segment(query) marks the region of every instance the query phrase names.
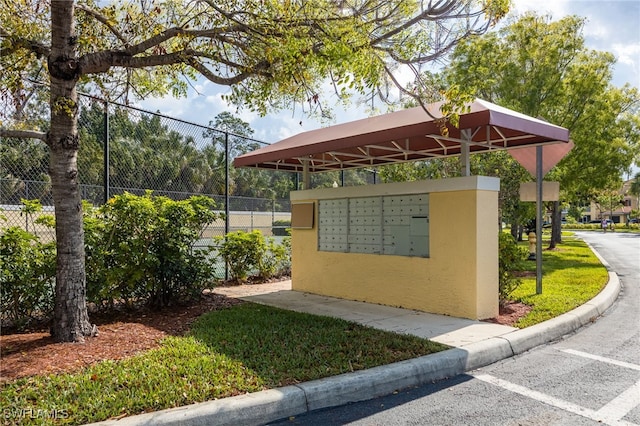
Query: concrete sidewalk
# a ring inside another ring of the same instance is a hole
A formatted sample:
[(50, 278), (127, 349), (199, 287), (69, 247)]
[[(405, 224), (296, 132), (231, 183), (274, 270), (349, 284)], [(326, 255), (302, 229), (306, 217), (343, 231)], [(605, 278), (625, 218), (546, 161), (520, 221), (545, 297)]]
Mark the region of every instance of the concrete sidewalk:
[(285, 387), (129, 417), (97, 423), (101, 425), (131, 426), (136, 425), (258, 425), (319, 409), (375, 398), (398, 390), (452, 377), (515, 355), (560, 338), (592, 322), (614, 303), (620, 291), (620, 284), (616, 274), (609, 272), (609, 284), (600, 294), (584, 305), (556, 318), (522, 330), (500, 325), (359, 302), (350, 301), (292, 291), (290, 281), (258, 285), (216, 288), (214, 292), (249, 301), (312, 314), (337, 317), (393, 332), (411, 334), (426, 338), (452, 346), (450, 350), (392, 364)]
[(277, 283), (216, 288), (213, 292), (252, 302), (294, 311), (339, 318), (375, 328), (402, 334), (408, 334), (428, 339), (454, 347), (463, 347), (469, 344), (504, 335), (513, 332), (516, 328), (497, 324), (391, 307), (310, 294), (291, 290), (291, 280)]

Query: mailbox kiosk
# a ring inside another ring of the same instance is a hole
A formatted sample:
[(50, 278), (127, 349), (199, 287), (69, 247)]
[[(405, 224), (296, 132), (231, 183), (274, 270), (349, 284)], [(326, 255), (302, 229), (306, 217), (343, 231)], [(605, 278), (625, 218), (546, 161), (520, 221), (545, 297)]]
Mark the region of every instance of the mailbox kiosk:
[(498, 312), (498, 203), (499, 179), (480, 176), (449, 179), (352, 187), (317, 189), (292, 192), (292, 289), (304, 292), (474, 319), (482, 319), (496, 316)]

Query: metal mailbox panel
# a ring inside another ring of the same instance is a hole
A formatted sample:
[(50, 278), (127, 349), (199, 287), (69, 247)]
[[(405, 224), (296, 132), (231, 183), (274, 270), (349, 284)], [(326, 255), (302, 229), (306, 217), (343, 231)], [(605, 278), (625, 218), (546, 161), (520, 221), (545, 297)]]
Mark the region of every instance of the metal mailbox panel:
[(318, 250), (325, 251), (346, 252), (348, 248), (347, 240), (348, 230), (348, 199), (336, 199), (334, 200), (320, 200), (318, 205), (319, 213), (319, 221), (318, 230), (319, 234), (318, 243)]
[(319, 250), (361, 253), (377, 253), (393, 255), (429, 257), (429, 194), (415, 194), (413, 195), (402, 195), (367, 197), (331, 200), (320, 200), (319, 205)]

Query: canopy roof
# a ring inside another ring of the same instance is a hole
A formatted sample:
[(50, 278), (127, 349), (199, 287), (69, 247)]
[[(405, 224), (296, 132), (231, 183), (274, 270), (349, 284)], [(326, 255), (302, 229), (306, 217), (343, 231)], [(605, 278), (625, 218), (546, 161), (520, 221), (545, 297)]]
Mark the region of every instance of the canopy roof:
[[(291, 171), (304, 171), (306, 162), (308, 173), (371, 166), (461, 155), (465, 145), (469, 147), (469, 153), (473, 153), (570, 141), (567, 129), (516, 112), (482, 100), (477, 99), (470, 104), (466, 113), (460, 114), (459, 129), (447, 124), (449, 135), (443, 136), (440, 126), (422, 107), (418, 107), (305, 132), (296, 135), (238, 157), (233, 161), (236, 167), (252, 167)], [(434, 117), (441, 117), (440, 109), (441, 103), (427, 105), (428, 110)]]

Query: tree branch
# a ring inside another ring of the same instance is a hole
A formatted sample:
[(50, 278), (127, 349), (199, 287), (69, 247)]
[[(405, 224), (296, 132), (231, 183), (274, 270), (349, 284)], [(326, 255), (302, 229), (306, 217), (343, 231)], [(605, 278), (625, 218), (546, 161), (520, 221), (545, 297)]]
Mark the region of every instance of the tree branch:
[[(409, 96), (417, 102), (427, 114), (430, 118), (434, 120), (440, 119), (437, 117), (429, 110), (428, 106), (420, 96), (416, 96), (416, 94), (412, 93), (408, 90), (397, 80), (392, 71), (386, 65), (384, 68), (386, 73), (388, 77), (402, 94)], [(413, 70), (414, 74), (418, 77), (420, 75)]]
[(48, 56), (50, 52), (50, 48), (51, 47), (37, 41), (13, 36), (4, 28), (0, 27), (0, 37), (7, 39), (9, 41), (8, 45), (4, 45), (2, 49), (2, 55), (5, 56), (10, 55), (20, 49), (25, 49), (35, 54), (39, 58)]
[(205, 65), (200, 62), (196, 60), (193, 60), (188, 64), (195, 69), (203, 76), (214, 83), (221, 85), (226, 85), (228, 86), (239, 83), (249, 77), (252, 73), (240, 73), (232, 77), (222, 77), (211, 72)]
[(108, 18), (96, 11), (84, 5), (80, 4), (76, 4), (75, 8), (81, 10), (87, 14), (91, 16), (100, 22), (110, 30), (125, 46), (129, 45), (127, 40), (122, 33), (119, 32), (117, 28), (110, 24)]
[(166, 30), (150, 38), (130, 47), (126, 49), (126, 53), (132, 56), (142, 53), (151, 48), (155, 46), (159, 45), (163, 42), (169, 40), (184, 31), (178, 27), (173, 27)]
[(19, 130), (0, 128), (0, 137), (9, 138), (37, 139), (46, 142), (47, 138), (47, 134), (43, 132), (34, 131), (30, 130)]
[(372, 40), (369, 45), (374, 46), (381, 43), (406, 30), (413, 27), (421, 21), (435, 21), (439, 19), (454, 19), (462, 17), (469, 18), (477, 17), (483, 13), (483, 11), (479, 11), (474, 13), (462, 14), (450, 14), (458, 3), (456, 0), (448, 0), (440, 7), (437, 6), (441, 3), (436, 3), (436, 5), (425, 10), (411, 19), (405, 21), (400, 25)]
[[(148, 68), (166, 65), (185, 64), (191, 66), (212, 82), (222, 85), (231, 85), (236, 84), (248, 78), (252, 75), (270, 75), (266, 72), (271, 65), (264, 61), (249, 67), (228, 60), (222, 57), (190, 49), (166, 54), (137, 57), (133, 57), (126, 51), (105, 51), (83, 56), (79, 61), (82, 74), (93, 74), (105, 72), (114, 66), (132, 69)], [(227, 77), (215, 74), (202, 63), (198, 61), (198, 58), (210, 59), (223, 65), (243, 71), (233, 76)]]
[(213, 9), (232, 22), (236, 23), (240, 28), (244, 30), (248, 33), (253, 33), (263, 37), (266, 36), (254, 28), (250, 27), (239, 20), (235, 18), (234, 14), (225, 11), (218, 7), (217, 2), (212, 0), (202, 0), (206, 3)]

